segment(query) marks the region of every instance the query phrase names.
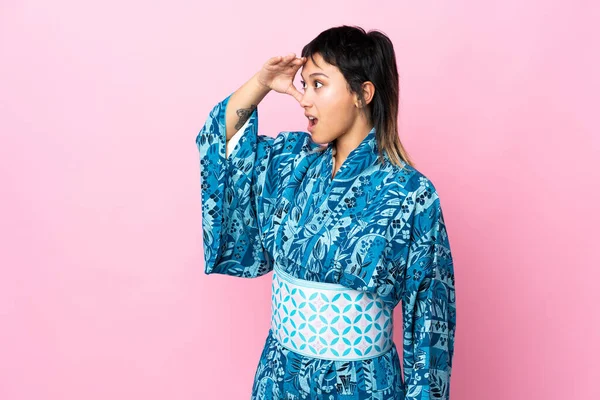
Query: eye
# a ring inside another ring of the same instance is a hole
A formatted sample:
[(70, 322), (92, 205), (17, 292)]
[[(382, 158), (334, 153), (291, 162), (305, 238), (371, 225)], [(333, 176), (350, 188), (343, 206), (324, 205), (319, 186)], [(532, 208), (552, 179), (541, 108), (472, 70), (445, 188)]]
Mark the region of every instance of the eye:
[[(306, 82), (305, 82), (302, 80), (300, 81), (301, 85), (301, 89), (305, 89)], [(319, 81), (315, 80), (315, 84), (320, 84), (322, 86), (323, 84)], [(321, 87), (315, 87), (315, 89), (319, 89)]]

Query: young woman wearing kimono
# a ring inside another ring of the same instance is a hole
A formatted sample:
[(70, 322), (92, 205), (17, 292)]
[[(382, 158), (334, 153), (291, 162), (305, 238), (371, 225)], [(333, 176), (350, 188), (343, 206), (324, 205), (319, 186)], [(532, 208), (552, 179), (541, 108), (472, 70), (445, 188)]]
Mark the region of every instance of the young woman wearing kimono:
[[(397, 399), (449, 399), (456, 316), (453, 262), (439, 197), (432, 182), (412, 165), (399, 139), (397, 119), (399, 98), (399, 81), (393, 45), (386, 35), (376, 31), (366, 33), (362, 28), (343, 26), (326, 30), (304, 47), (300, 58), (292, 54), (272, 58), (245, 84), (214, 107), (195, 141), (200, 153), (201, 186), (205, 272), (248, 278), (260, 277), (272, 271), (272, 314), (271, 325), (255, 376), (251, 399)], [(291, 95), (298, 101), (308, 119), (308, 131), (282, 131), (275, 137), (259, 134), (257, 105), (271, 91)], [(403, 344), (403, 371), (393, 336), (393, 310), (401, 301)], [(297, 90), (292, 81), (302, 66), (302, 91)]]

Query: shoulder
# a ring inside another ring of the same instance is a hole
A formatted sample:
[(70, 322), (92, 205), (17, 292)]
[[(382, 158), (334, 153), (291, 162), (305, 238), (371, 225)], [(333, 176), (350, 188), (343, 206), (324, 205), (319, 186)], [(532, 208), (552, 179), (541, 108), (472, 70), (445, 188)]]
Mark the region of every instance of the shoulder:
[(385, 183), (385, 189), (397, 192), (398, 195), (407, 196), (412, 197), (415, 201), (418, 196), (425, 196), (437, 192), (433, 180), (415, 167), (406, 164), (402, 167), (393, 165)]
[(387, 184), (382, 188), (384, 191), (383, 203), (388, 204), (396, 204), (400, 205), (404, 217), (408, 221), (425, 216), (430, 217), (435, 213), (441, 213), (441, 199), (435, 184), (432, 178), (412, 166), (406, 165), (403, 170), (399, 167), (390, 174)]

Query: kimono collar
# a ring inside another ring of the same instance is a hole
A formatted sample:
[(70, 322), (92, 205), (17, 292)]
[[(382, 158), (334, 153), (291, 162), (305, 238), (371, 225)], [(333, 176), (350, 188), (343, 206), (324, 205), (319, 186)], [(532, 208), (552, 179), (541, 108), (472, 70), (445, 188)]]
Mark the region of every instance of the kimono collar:
[[(356, 148), (351, 151), (346, 159), (336, 173), (333, 179), (336, 180), (339, 178), (351, 178), (356, 176), (375, 162), (378, 156), (378, 149), (375, 132), (375, 128), (374, 126)], [(327, 161), (330, 178), (333, 171), (333, 160), (336, 150), (334, 145), (335, 140), (328, 145), (327, 152)]]

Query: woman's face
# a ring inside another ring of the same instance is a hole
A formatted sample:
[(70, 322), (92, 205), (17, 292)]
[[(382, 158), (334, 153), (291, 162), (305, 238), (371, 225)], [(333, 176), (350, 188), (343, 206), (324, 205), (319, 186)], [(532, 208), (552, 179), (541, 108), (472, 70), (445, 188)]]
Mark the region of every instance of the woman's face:
[(354, 126), (360, 111), (355, 105), (358, 98), (349, 91), (347, 82), (338, 68), (325, 62), (318, 52), (314, 57), (316, 65), (309, 56), (301, 71), (301, 85), (300, 92), (304, 94), (300, 103), (306, 114), (317, 118), (314, 122), (308, 121), (308, 130), (314, 143), (322, 144), (330, 142), (349, 131)]

